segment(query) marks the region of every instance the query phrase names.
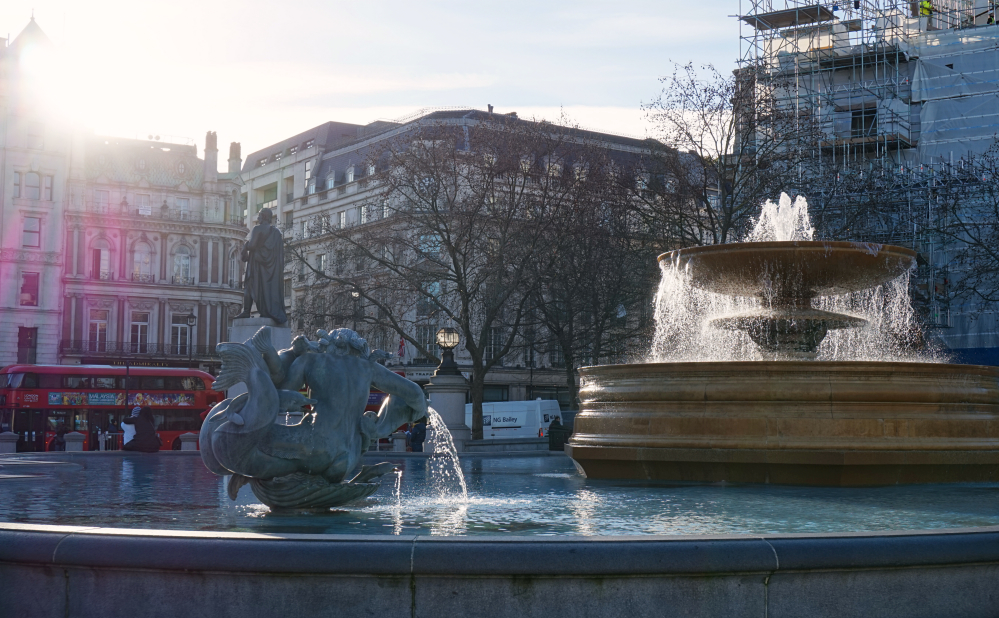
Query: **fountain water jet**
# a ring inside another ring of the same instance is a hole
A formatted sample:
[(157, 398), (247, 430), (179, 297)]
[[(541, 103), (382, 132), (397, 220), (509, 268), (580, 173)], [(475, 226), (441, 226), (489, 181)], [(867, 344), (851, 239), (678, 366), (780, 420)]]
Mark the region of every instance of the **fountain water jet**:
[(746, 242), (678, 250), (659, 256), (664, 275), (657, 299), (657, 330), (651, 363), (582, 368), (580, 412), (567, 451), (583, 473), (590, 477), (840, 485), (996, 480), (999, 473), (999, 369), (945, 364), (935, 355), (922, 350), (907, 292), (908, 274), (916, 254), (905, 248), (867, 243), (814, 241), (804, 199), (793, 203), (784, 194), (778, 207), (769, 202)]

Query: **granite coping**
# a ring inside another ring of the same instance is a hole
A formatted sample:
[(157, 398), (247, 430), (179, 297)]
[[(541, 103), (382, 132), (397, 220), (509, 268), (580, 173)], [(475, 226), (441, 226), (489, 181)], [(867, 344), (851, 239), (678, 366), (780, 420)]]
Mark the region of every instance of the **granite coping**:
[(869, 533), (616, 537), (466, 537), (272, 534), (125, 529), (0, 523), (0, 563), (50, 566), (197, 571), (258, 572), (294, 574), (443, 575), (482, 576), (511, 575), (568, 576), (704, 575), (897, 568), (999, 563), (999, 526), (983, 528)]

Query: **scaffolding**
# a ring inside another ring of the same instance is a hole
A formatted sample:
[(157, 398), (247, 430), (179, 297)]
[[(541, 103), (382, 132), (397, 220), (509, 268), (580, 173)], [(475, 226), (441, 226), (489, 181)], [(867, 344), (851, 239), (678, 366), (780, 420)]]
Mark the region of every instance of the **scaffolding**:
[[(898, 244), (918, 250), (921, 264), (913, 285), (930, 324), (950, 325), (948, 295), (939, 282), (949, 280), (947, 241), (933, 232), (940, 220), (940, 204), (952, 191), (965, 191), (976, 181), (963, 172), (976, 153), (966, 149), (955, 155), (952, 144), (991, 139), (999, 130), (999, 112), (975, 113), (977, 108), (999, 109), (990, 97), (999, 98), (999, 69), (992, 69), (999, 31), (994, 22), (996, 0), (933, 0), (930, 12), (919, 2), (892, 0), (851, 0), (821, 3), (795, 0), (740, 0), (740, 71), (752, 72), (756, 85), (809, 130), (803, 130), (797, 148), (806, 155), (797, 179), (789, 179), (789, 189), (808, 194), (818, 228), (831, 237)], [(955, 69), (953, 57), (966, 58), (978, 48), (983, 54), (974, 67)], [(919, 62), (920, 55), (947, 55), (943, 60)]]

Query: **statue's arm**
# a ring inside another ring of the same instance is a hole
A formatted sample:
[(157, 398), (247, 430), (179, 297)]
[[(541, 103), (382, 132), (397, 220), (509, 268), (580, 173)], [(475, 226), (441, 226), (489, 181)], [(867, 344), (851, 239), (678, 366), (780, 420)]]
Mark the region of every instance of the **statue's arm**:
[(427, 401), (423, 390), (415, 383), (379, 365), (373, 363), (374, 367), (371, 384), (376, 388), (390, 395), (382, 405), (375, 418), (375, 432), (379, 438), (390, 434), (401, 425), (413, 422), (427, 416)]
[(316, 355), (312, 354), (305, 354), (295, 359), (287, 369), (282, 383), (277, 387), (284, 390), (299, 391), (304, 385), (305, 379), (304, 377), (307, 369), (313, 359)]
[(251, 231), (249, 238), (242, 248), (241, 255), (241, 259), (244, 261), (250, 261), (250, 253), (259, 249), (264, 240), (260, 229), (261, 225), (256, 225)]

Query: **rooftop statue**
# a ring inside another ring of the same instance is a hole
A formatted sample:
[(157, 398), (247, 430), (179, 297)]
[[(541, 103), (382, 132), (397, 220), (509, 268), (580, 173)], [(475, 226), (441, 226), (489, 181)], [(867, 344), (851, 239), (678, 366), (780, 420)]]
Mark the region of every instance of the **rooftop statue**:
[(273, 224), (273, 212), (265, 207), (258, 213), (257, 222), (241, 252), (241, 260), (246, 263), (244, 283), (244, 298), (243, 311), (237, 318), (250, 318), (252, 306), (254, 302), (261, 317), (270, 318), (278, 325), (284, 325), (287, 321), (284, 305), (284, 292), (283, 288), (284, 272), (283, 238), (280, 232)]
[[(427, 401), (421, 387), (378, 364), (379, 352), (371, 353), (365, 340), (347, 328), (322, 333), (322, 345), (316, 345), (299, 335), (288, 349), (277, 351), (271, 344), (271, 327), (263, 327), (245, 343), (222, 343), (216, 346), (224, 364), (212, 388), (220, 392), (244, 381), (247, 392), (213, 406), (200, 432), (201, 456), (208, 469), (219, 475), (232, 475), (227, 490), (234, 501), (239, 488), (247, 482), (258, 499), (272, 508), (327, 508), (365, 497), (379, 488), (377, 478), (395, 468), (389, 463), (357, 467), (372, 441), (388, 436), (402, 425), (427, 416)], [(309, 404), (313, 409), (296, 425), (275, 424), (280, 414), (298, 409)], [(371, 386), (389, 394), (378, 412), (365, 412)], [(305, 387), (311, 389), (309, 400), (298, 392)]]

